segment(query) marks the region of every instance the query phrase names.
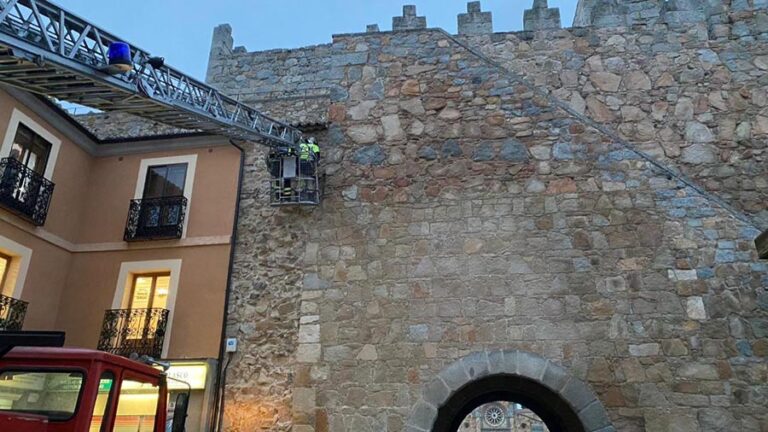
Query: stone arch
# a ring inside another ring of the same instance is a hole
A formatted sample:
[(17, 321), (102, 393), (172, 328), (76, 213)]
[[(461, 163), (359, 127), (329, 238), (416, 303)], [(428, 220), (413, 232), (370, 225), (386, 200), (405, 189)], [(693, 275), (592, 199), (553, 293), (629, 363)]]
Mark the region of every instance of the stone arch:
[(411, 411), (406, 428), (406, 432), (441, 432), (450, 431), (456, 420), (460, 421), (476, 407), (494, 400), (508, 400), (522, 403), (537, 413), (554, 432), (615, 432), (608, 415), (600, 401), (587, 384), (572, 375), (564, 368), (535, 354), (514, 350), (499, 350), (487, 352), (476, 352), (456, 361), (441, 371), (436, 378), (423, 387), (420, 398)]

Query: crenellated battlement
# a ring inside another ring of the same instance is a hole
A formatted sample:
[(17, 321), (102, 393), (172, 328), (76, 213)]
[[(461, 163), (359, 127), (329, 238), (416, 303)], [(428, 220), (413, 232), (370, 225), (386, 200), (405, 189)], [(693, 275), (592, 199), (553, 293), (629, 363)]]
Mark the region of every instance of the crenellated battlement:
[(478, 1), (474, 1), (467, 4), (467, 13), (458, 15), (458, 31), (459, 35), (463, 35), (484, 34), (493, 33), (493, 21), (492, 12), (483, 12), (481, 9), (481, 3)]
[(535, 0), (532, 9), (525, 10), (524, 17), (524, 30), (529, 31), (535, 31), (544, 30), (557, 29), (562, 28), (559, 8), (549, 8), (547, 0)]
[[(740, 14), (768, 8), (768, 0), (579, 0), (573, 23), (573, 27), (591, 27), (604, 28), (664, 24), (675, 27), (693, 24), (704, 24), (711, 26), (733, 22), (738, 19)], [(562, 28), (560, 9), (549, 7), (547, 0), (533, 0), (532, 7), (524, 11), (524, 31), (537, 31)], [(458, 35), (490, 34), (494, 32), (492, 11), (482, 11), (480, 1), (468, 2), (467, 13), (458, 14)], [(392, 30), (397, 31), (427, 28), (427, 17), (417, 15), (415, 6), (408, 5), (403, 7), (403, 15), (393, 18)], [(367, 31), (380, 31), (370, 27)]]

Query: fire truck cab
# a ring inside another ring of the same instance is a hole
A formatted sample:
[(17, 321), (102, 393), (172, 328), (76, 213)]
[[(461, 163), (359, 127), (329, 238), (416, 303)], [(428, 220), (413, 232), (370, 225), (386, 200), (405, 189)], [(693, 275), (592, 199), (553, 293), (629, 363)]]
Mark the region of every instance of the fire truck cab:
[(0, 359), (0, 431), (27, 432), (148, 432), (183, 431), (188, 399), (182, 397), (177, 400), (173, 417), (178, 421), (167, 425), (167, 379), (163, 371), (147, 364), (103, 352), (84, 349), (56, 348), (24, 348), (16, 347)]

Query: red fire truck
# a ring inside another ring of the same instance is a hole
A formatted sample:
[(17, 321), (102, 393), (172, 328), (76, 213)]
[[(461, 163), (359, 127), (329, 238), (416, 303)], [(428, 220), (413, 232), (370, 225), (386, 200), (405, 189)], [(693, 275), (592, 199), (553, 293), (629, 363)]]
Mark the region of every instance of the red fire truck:
[[(160, 363), (147, 358), (137, 361), (95, 350), (63, 348), (63, 333), (54, 341), (53, 346), (19, 347), (20, 337), (11, 337), (12, 343), (0, 331), (0, 432), (183, 432), (189, 396), (183, 393), (176, 398), (172, 424), (167, 424), (167, 378)], [(47, 337), (26, 337), (27, 342), (20, 345), (48, 345), (51, 333)]]

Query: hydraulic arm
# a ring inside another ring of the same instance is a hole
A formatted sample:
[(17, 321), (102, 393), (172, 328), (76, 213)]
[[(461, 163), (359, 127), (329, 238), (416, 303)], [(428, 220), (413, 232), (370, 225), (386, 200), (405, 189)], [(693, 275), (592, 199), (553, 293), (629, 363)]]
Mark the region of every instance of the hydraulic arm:
[(204, 131), (236, 139), (255, 140), (272, 147), (296, 147), (301, 138), (301, 131), (287, 124), (273, 119), (250, 107), (220, 93), (211, 87), (164, 64), (162, 60), (135, 46), (130, 46), (132, 70), (121, 73), (109, 65), (109, 48), (113, 43), (124, 41), (46, 0), (0, 0), (0, 81), (27, 91), (104, 111), (120, 111), (185, 129)]

